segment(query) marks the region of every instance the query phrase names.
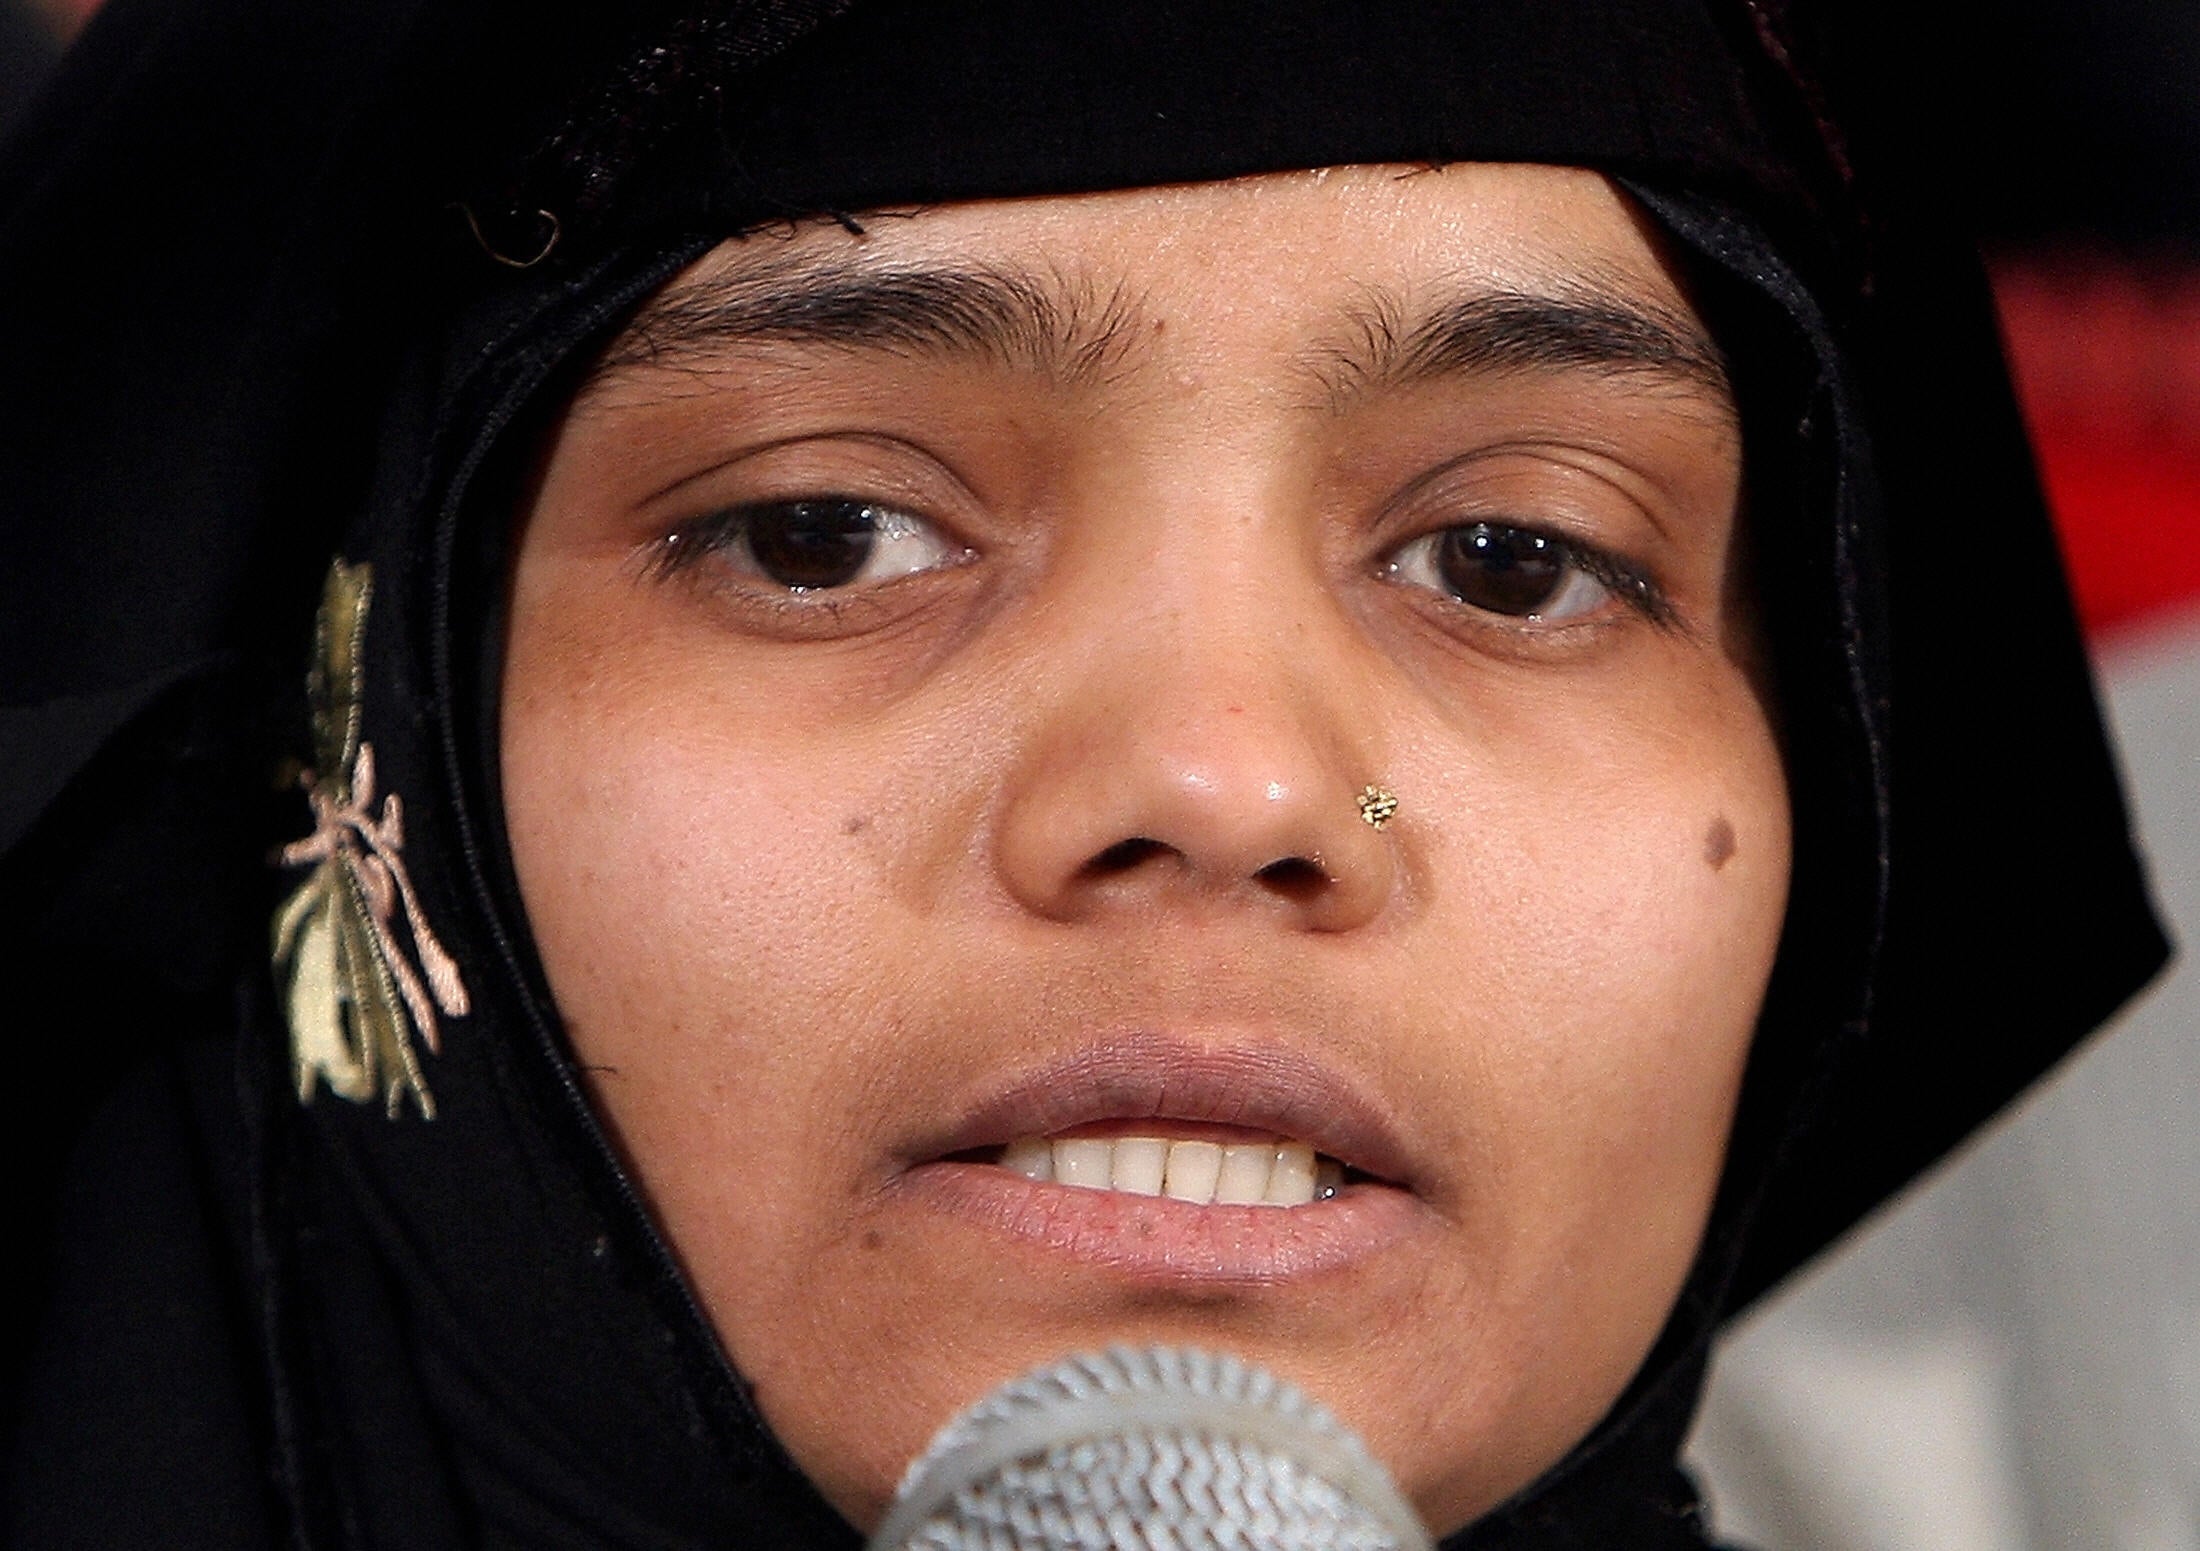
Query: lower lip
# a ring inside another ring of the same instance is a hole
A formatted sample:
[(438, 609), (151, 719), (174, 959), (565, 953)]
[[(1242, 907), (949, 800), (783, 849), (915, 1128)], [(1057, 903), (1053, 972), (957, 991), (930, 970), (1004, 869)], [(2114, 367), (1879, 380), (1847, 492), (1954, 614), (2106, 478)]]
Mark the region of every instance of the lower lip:
[(1332, 1198), (1294, 1207), (1202, 1205), (1167, 1198), (1033, 1181), (990, 1164), (943, 1160), (914, 1167), (896, 1179), (895, 1192), (925, 1207), (984, 1227), (1043, 1252), (1152, 1281), (1261, 1283), (1300, 1279), (1357, 1266), (1404, 1245), (1434, 1225), (1431, 1214), (1411, 1193), (1394, 1187), (1356, 1183)]

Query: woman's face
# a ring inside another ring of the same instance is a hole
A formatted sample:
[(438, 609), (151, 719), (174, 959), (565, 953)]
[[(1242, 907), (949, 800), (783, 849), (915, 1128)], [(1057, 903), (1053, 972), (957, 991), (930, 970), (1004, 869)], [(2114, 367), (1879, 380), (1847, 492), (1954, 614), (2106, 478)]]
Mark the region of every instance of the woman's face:
[[(1559, 1458), (1613, 1402), (1659, 1330), (1699, 1242), (1785, 903), (1790, 822), (1739, 559), (1736, 408), (1704, 329), (1632, 208), (1598, 176), (1546, 167), (1349, 168), (1198, 186), (927, 209), (725, 243), (671, 283), (612, 349), (559, 425), (518, 546), (501, 735), (511, 843), (542, 962), (596, 1096), (739, 1369), (790, 1453), (857, 1524), (876, 1519), (905, 1463), (955, 1410), (1027, 1367), (1116, 1340), (1211, 1344), (1297, 1380), (1362, 1432), (1439, 1531), (1489, 1508)], [(1373, 785), (1397, 800), (1376, 827), (1357, 801)]]

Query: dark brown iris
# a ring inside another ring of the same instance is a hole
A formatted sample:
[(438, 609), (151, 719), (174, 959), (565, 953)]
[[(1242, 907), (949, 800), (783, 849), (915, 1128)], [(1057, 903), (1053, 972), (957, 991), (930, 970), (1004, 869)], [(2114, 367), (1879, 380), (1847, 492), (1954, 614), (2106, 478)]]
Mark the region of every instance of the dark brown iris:
[(1566, 580), (1570, 557), (1562, 545), (1543, 535), (1517, 528), (1479, 523), (1446, 530), (1437, 541), (1435, 560), (1438, 576), (1446, 590), (1463, 602), (1499, 615), (1529, 616), (1548, 606), (1558, 595)]
[(772, 582), (791, 589), (821, 589), (845, 586), (860, 574), (878, 540), (878, 512), (862, 502), (838, 500), (808, 500), (758, 508), (747, 515), (744, 523), (749, 550), (759, 571)]

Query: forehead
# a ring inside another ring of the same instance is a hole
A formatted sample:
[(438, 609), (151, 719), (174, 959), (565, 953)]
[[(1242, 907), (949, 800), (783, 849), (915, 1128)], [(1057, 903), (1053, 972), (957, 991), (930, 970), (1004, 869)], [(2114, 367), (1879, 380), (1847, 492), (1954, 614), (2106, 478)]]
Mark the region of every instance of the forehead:
[(1172, 187), (871, 212), (850, 228), (821, 222), (772, 229), (719, 245), (647, 305), (600, 362), (599, 379), (639, 365), (686, 365), (719, 352), (827, 345), (972, 356), (1054, 377), (1102, 378), (1157, 358), (1217, 368), (1237, 356), (1286, 357), (1333, 398), (1391, 376), (1443, 370), (1563, 367), (1626, 374), (1724, 406), (1730, 402), (1720, 357), (1642, 215), (1604, 177), (1575, 168), (1458, 163), (1441, 168), (1343, 167)]

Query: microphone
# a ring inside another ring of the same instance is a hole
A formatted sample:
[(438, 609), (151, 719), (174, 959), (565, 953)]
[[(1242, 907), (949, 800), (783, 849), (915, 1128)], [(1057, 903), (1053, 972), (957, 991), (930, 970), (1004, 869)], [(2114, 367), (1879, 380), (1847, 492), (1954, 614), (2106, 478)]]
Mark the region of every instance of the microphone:
[(1070, 1357), (1005, 1384), (948, 1423), (905, 1473), (890, 1511), (866, 1551), (1392, 1551), (1432, 1551), (1428, 1535), (1379, 1462), (1331, 1414), (1285, 1382), (1236, 1358), (1195, 1349), (1121, 1347)]

